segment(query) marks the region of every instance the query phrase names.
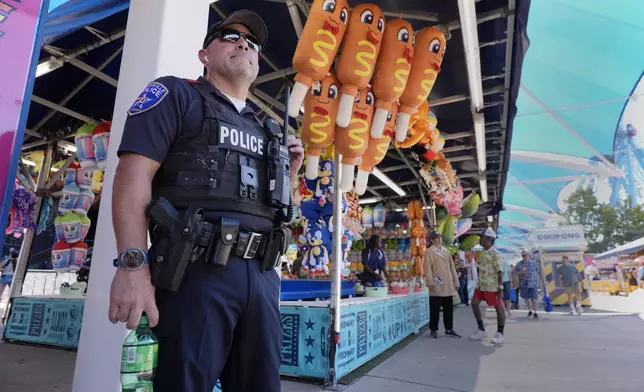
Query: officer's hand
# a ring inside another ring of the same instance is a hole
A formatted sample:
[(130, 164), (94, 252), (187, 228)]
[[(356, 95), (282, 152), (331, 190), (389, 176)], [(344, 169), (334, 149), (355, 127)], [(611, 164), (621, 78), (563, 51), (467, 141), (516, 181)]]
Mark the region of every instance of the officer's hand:
[(109, 320), (113, 323), (121, 322), (126, 323), (126, 327), (131, 330), (137, 327), (143, 312), (145, 312), (148, 318), (150, 326), (154, 327), (158, 324), (159, 314), (155, 300), (155, 289), (151, 282), (151, 275), (148, 265), (136, 271), (128, 271), (124, 269), (118, 268), (111, 285), (110, 292)]
[(289, 135), (288, 146), (290, 153), (291, 174), (293, 175), (297, 174), (302, 166), (304, 157), (304, 148), (302, 144), (302, 141), (294, 136)]

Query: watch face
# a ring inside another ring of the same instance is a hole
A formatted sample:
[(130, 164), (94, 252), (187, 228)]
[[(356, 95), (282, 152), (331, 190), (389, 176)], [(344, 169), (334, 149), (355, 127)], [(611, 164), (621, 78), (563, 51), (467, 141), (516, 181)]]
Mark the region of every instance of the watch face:
[(136, 250), (129, 250), (123, 254), (121, 259), (123, 264), (127, 268), (137, 268), (141, 266), (144, 262), (144, 256), (140, 251)]

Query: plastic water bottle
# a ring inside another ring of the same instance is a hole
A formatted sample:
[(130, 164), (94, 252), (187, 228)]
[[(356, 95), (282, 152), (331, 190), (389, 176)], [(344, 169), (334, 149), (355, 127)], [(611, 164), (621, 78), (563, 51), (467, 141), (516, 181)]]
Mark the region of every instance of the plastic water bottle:
[(122, 352), (120, 379), (122, 388), (122, 392), (153, 392), (153, 381), (157, 365), (158, 353), (158, 341), (150, 327), (147, 316), (144, 314), (135, 330), (131, 331), (124, 341)]

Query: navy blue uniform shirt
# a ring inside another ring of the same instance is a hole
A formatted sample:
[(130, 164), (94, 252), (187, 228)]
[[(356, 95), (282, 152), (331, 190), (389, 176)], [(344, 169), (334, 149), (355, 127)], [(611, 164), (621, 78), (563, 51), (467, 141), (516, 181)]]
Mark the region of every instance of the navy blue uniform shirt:
[[(117, 153), (119, 157), (124, 153), (133, 153), (142, 155), (162, 164), (174, 143), (180, 138), (184, 140), (193, 138), (202, 131), (204, 116), (203, 99), (187, 80), (172, 76), (165, 76), (157, 79), (149, 84), (129, 109), (124, 128), (122, 139)], [(268, 219), (242, 214), (229, 213), (224, 216), (240, 220), (240, 225), (244, 230), (260, 232), (266, 232), (272, 230), (272, 223)], [(231, 101), (204, 78), (200, 77), (198, 81), (203, 85), (209, 87), (216, 100), (224, 101), (232, 114), (243, 116), (255, 116), (254, 111), (247, 105), (240, 114)], [(264, 147), (268, 144), (266, 140)]]

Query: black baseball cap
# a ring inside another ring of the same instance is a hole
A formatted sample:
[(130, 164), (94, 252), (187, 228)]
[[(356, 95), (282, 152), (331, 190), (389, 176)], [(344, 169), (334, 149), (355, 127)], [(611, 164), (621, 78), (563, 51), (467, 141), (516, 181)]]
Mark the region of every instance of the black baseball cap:
[(245, 26), (253, 36), (257, 38), (262, 48), (265, 46), (267, 39), (267, 28), (262, 18), (254, 12), (249, 10), (239, 10), (230, 14), (223, 20), (212, 25), (208, 30), (203, 43), (203, 48), (206, 48), (214, 39), (215, 34), (222, 29), (233, 24), (240, 24)]
[(430, 240), (434, 239), (435, 238), (441, 237), (441, 234), (440, 233), (436, 231), (431, 231), (433, 232), (430, 232), (429, 236)]

